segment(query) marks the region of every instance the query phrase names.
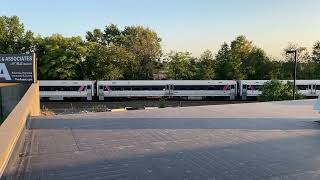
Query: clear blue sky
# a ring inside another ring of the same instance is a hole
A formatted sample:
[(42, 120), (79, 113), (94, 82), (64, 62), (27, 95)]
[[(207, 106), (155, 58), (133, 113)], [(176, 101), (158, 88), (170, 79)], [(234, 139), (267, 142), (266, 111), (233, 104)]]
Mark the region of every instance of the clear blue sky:
[(266, 50), (269, 55), (279, 57), (281, 51), (290, 41), (310, 48), (315, 41), (320, 39), (320, 1), (318, 0), (157, 0), (49, 0), (0, 0), (0, 15), (4, 15), (9, 16), (14, 15), (18, 15), (27, 28), (41, 35), (49, 35), (53, 33), (58, 33), (69, 36), (76, 35), (84, 36), (86, 31), (95, 28), (104, 28), (105, 24), (114, 23), (118, 25), (122, 28), (127, 25), (142, 25), (147, 26), (156, 31), (163, 40), (162, 44), (165, 51), (173, 50), (182, 51), (191, 51), (196, 57), (207, 48), (216, 52), (224, 41), (229, 42), (237, 36), (241, 34), (246, 36), (258, 46)]

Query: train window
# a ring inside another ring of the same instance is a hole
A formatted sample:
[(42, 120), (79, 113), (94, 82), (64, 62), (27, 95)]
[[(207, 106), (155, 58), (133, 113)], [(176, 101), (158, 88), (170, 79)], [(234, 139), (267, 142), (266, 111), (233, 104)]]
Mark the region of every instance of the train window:
[(79, 91), (81, 87), (82, 86), (41, 86), (40, 89), (40, 91)]
[(205, 85), (192, 86), (194, 85), (186, 86), (181, 86), (177, 85), (179, 86), (174, 86), (175, 90), (182, 90), (180, 91), (189, 90), (224, 90), (224, 87), (226, 86), (222, 85), (213, 85), (209, 86)]
[(115, 90), (111, 88), (113, 87), (108, 86), (104, 86), (104, 91), (110, 91)]
[(175, 89), (178, 90), (187, 90), (187, 87), (185, 86), (175, 86)]
[(175, 86), (175, 89), (178, 90), (187, 90), (186, 86)]
[(164, 86), (112, 86), (104, 87), (102, 86), (98, 88), (102, 89), (105, 88), (105, 91), (111, 91), (109, 90), (116, 91), (132, 91), (130, 90), (137, 91), (161, 91), (166, 87)]
[(243, 89), (247, 89), (247, 85), (245, 83), (243, 86)]
[(91, 86), (89, 84), (87, 87), (88, 90), (91, 90)]
[(126, 91), (131, 90), (131, 87), (123, 86), (106, 86), (105, 89), (105, 91), (111, 91), (109, 90), (114, 91)]
[(316, 85), (316, 89), (315, 87), (316, 90), (320, 90), (320, 85)]
[(248, 85), (247, 88), (247, 90), (254, 90), (256, 89), (252, 86), (254, 85)]
[(247, 90), (259, 90), (261, 87), (261, 85), (248, 85), (247, 88)]
[(224, 91), (229, 90), (230, 90), (230, 85), (224, 85), (223, 89)]
[(138, 87), (133, 87), (132, 90), (135, 91), (139, 91), (141, 89)]
[(213, 86), (208, 86), (208, 90), (224, 90), (225, 89), (225, 85), (211, 85)]
[(231, 85), (231, 89), (235, 89), (235, 85)]
[(164, 89), (166, 87), (162, 86), (153, 86), (152, 85), (151, 90), (160, 91)]
[(121, 90), (121, 87), (117, 86), (106, 86), (105, 89), (107, 91), (112, 90), (113, 91), (117, 91)]
[(104, 86), (100, 85), (99, 88), (101, 90), (105, 89), (104, 88)]
[(308, 85), (297, 85), (297, 88), (300, 90), (308, 90)]

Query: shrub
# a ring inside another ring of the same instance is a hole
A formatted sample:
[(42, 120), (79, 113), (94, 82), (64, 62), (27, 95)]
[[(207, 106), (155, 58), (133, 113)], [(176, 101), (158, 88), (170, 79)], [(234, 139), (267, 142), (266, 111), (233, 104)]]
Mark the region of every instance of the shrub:
[[(293, 83), (289, 82), (287, 84), (283, 84), (283, 83), (277, 80), (272, 80), (268, 82), (264, 84), (264, 85), (261, 89), (262, 93), (258, 98), (259, 101), (275, 101), (292, 100), (292, 93)], [(297, 93), (296, 95), (296, 99), (302, 99), (305, 97), (301, 94)]]
[(164, 98), (161, 98), (159, 101), (159, 108), (165, 108), (166, 107), (166, 103)]

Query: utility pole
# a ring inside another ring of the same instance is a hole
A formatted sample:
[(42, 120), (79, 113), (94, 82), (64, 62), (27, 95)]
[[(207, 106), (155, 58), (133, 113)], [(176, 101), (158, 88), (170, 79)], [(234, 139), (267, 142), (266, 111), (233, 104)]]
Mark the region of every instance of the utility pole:
[(293, 100), (297, 99), (296, 98), (296, 77), (297, 61), (297, 50), (289, 50), (285, 52), (288, 54), (294, 54), (294, 70), (293, 75), (294, 75), (293, 94)]

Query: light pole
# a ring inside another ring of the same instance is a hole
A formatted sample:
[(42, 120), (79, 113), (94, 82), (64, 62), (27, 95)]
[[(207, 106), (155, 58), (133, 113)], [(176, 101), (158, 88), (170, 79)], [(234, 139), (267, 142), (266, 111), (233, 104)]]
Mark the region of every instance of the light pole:
[(295, 94), (296, 86), (296, 75), (297, 61), (297, 50), (289, 50), (285, 52), (288, 54), (294, 54), (294, 77), (293, 92), (293, 100), (295, 100), (295, 98), (296, 92)]

